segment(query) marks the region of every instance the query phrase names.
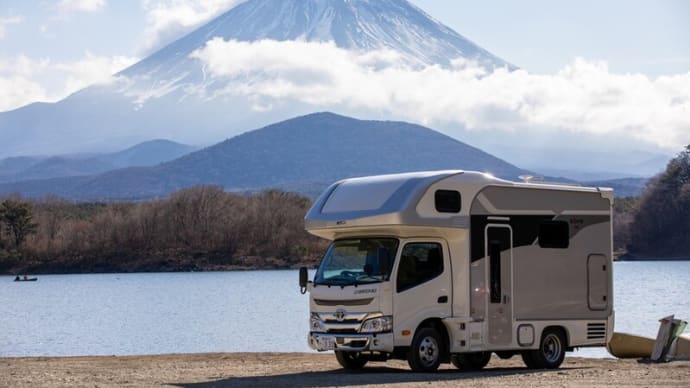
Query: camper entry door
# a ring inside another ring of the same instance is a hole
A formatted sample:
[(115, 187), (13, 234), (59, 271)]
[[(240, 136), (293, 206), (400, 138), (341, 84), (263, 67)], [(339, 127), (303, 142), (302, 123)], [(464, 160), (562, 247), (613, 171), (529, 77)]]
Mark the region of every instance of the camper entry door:
[(485, 253), (488, 260), (486, 277), (489, 288), (489, 295), (487, 299), (488, 333), (489, 345), (510, 345), (512, 341), (512, 230), (509, 225), (491, 225), (486, 226), (485, 233), (486, 249)]

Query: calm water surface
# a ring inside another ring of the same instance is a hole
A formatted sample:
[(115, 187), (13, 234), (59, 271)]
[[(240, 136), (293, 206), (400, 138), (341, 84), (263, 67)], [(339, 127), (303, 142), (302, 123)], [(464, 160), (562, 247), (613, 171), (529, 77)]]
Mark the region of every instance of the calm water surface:
[[(297, 271), (250, 271), (252, 272), (62, 275), (40, 276), (37, 282), (13, 282), (13, 277), (0, 277), (0, 356), (124, 355), (177, 353), (260, 351), (298, 352), (310, 351), (306, 344), (306, 334), (308, 330), (308, 299), (297, 291)], [(684, 319), (690, 318), (690, 299), (688, 295), (690, 262), (621, 262), (614, 265), (616, 330), (655, 337), (658, 327), (657, 319), (672, 314)], [(596, 357), (607, 356), (604, 349), (586, 349), (576, 354)]]

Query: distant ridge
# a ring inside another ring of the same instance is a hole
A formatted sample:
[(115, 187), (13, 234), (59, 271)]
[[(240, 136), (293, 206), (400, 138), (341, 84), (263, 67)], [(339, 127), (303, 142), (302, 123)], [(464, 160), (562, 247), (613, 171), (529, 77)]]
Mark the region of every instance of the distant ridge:
[(157, 139), (138, 144), (121, 151), (107, 154), (85, 155), (66, 155), (45, 157), (33, 156), (0, 159), (0, 182), (10, 182), (78, 176), (93, 175), (121, 168), (141, 166), (152, 166), (175, 159), (199, 148), (163, 139)]
[(331, 182), (348, 177), (414, 171), (446, 169), (484, 170), (502, 178), (517, 179), (518, 175), (531, 174), (485, 152), (425, 127), (404, 122), (359, 120), (327, 112), (307, 115), (284, 121), (242, 134), (212, 146), (157, 166), (116, 170), (93, 177), (68, 178), (0, 185), (0, 192), (20, 192), (29, 196), (41, 196), (49, 193), (75, 199), (140, 199), (162, 196), (183, 188), (203, 184), (220, 185), (227, 190), (250, 191), (277, 188), (315, 195)]

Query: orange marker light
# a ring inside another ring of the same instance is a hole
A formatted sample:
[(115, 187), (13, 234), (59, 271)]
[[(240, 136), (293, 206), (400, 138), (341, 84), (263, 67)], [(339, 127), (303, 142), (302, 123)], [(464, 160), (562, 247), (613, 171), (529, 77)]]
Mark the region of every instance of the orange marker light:
[(411, 334), (410, 330), (403, 330), (402, 333), (403, 336), (409, 336)]

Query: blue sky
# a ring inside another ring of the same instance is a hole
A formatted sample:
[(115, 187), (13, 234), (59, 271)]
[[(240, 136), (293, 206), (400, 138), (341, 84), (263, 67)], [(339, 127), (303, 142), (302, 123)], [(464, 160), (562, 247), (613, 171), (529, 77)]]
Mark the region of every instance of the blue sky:
[(535, 73), (552, 73), (562, 68), (576, 57), (592, 60), (606, 60), (613, 72), (634, 73), (640, 72), (650, 75), (685, 73), (690, 70), (690, 2), (683, 0), (607, 0), (550, 1), (538, 0), (509, 1), (497, 0), (469, 1), (465, 0), (415, 0), (416, 4), (438, 19), (497, 55)]
[[(536, 112), (530, 122), (546, 126), (558, 125), (565, 119), (577, 123), (592, 116), (584, 103), (581, 112), (559, 116), (581, 98), (581, 80), (594, 80), (616, 92), (623, 91), (625, 105), (618, 110), (601, 111), (601, 119), (588, 121), (591, 132), (631, 115), (649, 93), (656, 95), (659, 109), (647, 108), (644, 118), (625, 124), (631, 128), (646, 126), (641, 137), (647, 141), (664, 136), (675, 139), (662, 144), (673, 149), (683, 142), (688, 125), (686, 109), (688, 96), (683, 85), (690, 79), (690, 2), (682, 0), (646, 0), (570, 1), (524, 0), (520, 1), (412, 0), (415, 5), (491, 52), (524, 69), (530, 76), (516, 74), (510, 81), (511, 85), (530, 84), (532, 94), (547, 90), (550, 101), (557, 100), (561, 93), (555, 85), (566, 81), (573, 90), (570, 100), (543, 103), (548, 109)], [(35, 101), (56, 101), (90, 84), (103, 81), (113, 74), (234, 5), (239, 0), (0, 0), (0, 111), (10, 110)], [(666, 135), (659, 135), (646, 123), (657, 123), (660, 116), (674, 129)], [(591, 95), (601, 95), (597, 90), (586, 90)]]

